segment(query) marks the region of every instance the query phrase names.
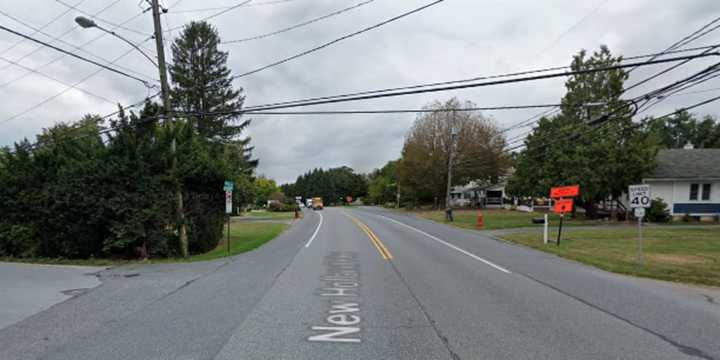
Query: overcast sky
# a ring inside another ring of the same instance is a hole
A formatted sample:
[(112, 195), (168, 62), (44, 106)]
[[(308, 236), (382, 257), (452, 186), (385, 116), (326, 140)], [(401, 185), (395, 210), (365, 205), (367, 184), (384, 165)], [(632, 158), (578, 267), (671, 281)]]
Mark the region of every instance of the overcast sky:
[[(658, 52), (720, 15), (720, 1), (711, 0), (654, 1), (650, 0), (547, 0), (541, 1), (483, 0), (446, 0), (423, 11), (299, 59), (235, 81), (236, 86), (244, 88), (248, 105), (439, 81), (453, 80), (568, 64), (572, 55), (581, 49), (593, 50), (606, 43), (615, 54), (627, 56)], [(151, 93), (140, 83), (104, 70), (92, 76), (98, 68), (45, 48), (31, 54), (38, 46), (26, 41), (16, 45), (20, 38), (0, 31), (0, 147), (27, 137), (31, 139), (43, 128), (60, 121), (71, 121), (86, 113), (106, 114), (117, 109), (114, 103), (131, 104)], [(287, 116), (283, 117), (255, 116), (246, 134), (252, 136), (255, 156), (261, 160), (258, 172), (285, 183), (311, 168), (348, 165), (363, 173), (399, 157), (405, 134), (416, 115)], [(117, 60), (114, 64), (147, 79), (158, 79), (157, 71), (147, 60), (114, 37), (104, 35), (96, 29), (77, 29), (72, 20), (82, 11), (97, 15), (96, 22), (108, 27), (129, 21), (116, 31), (154, 54), (151, 13), (142, 14), (138, 0), (5, 0), (0, 6), (2, 11), (34, 27), (46, 26), (41, 31), (51, 36), (65, 35), (52, 43), (101, 62)], [(242, 73), (294, 54), (433, 1), (427, 0), (377, 0), (351, 11), (277, 36), (254, 41), (222, 46), (230, 52), (229, 63), (234, 73)], [(289, 0), (282, 3), (259, 5), (270, 0), (256, 0), (211, 19), (225, 41), (271, 32), (366, 0)], [(563, 78), (517, 84), (322, 106), (311, 109), (353, 109), (420, 108), (434, 99), (445, 100), (454, 96), (484, 106), (556, 103), (564, 93)], [(162, 18), (166, 30), (219, 11), (190, 11), (242, 3), (235, 0), (163, 0), (170, 12)], [(717, 95), (717, 91), (672, 97), (647, 113), (660, 115)], [(714, 60), (699, 60), (643, 86), (627, 95), (638, 94), (700, 70)], [(527, 119), (538, 110), (485, 112), (502, 127)], [(0, 13), (1, 24), (28, 34), (35, 32)], [(633, 72), (629, 83), (633, 83), (661, 68), (649, 67)], [(692, 47), (715, 43), (720, 30), (693, 43)], [(720, 109), (720, 102), (695, 110), (701, 114), (716, 114)], [(712, 80), (692, 90), (711, 89), (720, 86)], [(14, 61), (43, 74), (31, 73), (5, 61)], [(36, 109), (14, 118), (10, 117), (40, 104)], [(53, 40), (38, 32), (35, 37), (49, 42)], [(71, 10), (62, 3), (76, 5), (79, 10)], [(173, 31), (168, 34), (169, 42), (179, 32)], [(509, 138), (523, 132), (509, 132)], [(76, 90), (67, 86), (78, 83)]]

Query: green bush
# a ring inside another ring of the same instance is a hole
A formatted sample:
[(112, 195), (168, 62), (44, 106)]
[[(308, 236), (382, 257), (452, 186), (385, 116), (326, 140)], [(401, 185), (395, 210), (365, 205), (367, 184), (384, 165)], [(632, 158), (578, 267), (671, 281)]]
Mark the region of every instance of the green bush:
[(646, 215), (647, 221), (657, 223), (665, 223), (670, 221), (671, 217), (666, 203), (660, 198), (657, 198), (652, 200), (650, 208), (647, 209)]
[(291, 212), (295, 211), (298, 207), (296, 204), (282, 203), (271, 203), (268, 207), (268, 211), (275, 212)]
[(0, 225), (0, 256), (21, 257), (32, 256), (37, 250), (38, 246), (36, 232), (31, 228), (19, 225)]

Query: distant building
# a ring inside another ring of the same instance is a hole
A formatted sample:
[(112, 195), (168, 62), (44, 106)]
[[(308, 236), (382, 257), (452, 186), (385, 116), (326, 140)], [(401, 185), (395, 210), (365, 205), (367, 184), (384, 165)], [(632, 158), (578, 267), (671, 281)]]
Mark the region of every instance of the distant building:
[(510, 204), (506, 200), (506, 195), (505, 188), (507, 183), (505, 179), (499, 182), (492, 184), (482, 184), (472, 181), (465, 185), (459, 186), (453, 186), (451, 190), (451, 205), (454, 207), (471, 207), (494, 208), (500, 208)]
[(660, 150), (657, 156), (657, 166), (654, 173), (643, 179), (643, 182), (650, 185), (652, 198), (660, 198), (667, 204), (671, 215), (676, 218), (686, 215), (708, 218), (720, 215), (720, 149), (695, 149), (689, 144), (683, 149), (670, 149)]

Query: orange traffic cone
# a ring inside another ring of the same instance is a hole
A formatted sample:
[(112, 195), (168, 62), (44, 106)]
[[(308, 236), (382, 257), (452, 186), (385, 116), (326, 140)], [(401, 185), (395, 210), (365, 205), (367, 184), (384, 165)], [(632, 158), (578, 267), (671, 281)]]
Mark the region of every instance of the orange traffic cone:
[(477, 219), (476, 226), (478, 229), (482, 229), (484, 226), (484, 221), (483, 214), (480, 210), (478, 213)]

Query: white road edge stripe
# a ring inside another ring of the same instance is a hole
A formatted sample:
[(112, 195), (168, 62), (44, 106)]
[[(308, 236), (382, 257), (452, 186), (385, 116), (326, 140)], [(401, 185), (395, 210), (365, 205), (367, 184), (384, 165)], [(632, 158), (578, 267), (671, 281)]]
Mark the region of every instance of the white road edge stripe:
[(313, 234), (309, 240), (306, 244), (305, 247), (308, 248), (317, 235), (323, 222), (323, 218), (322, 214), (318, 212), (317, 214), (320, 216), (320, 221), (318, 225)]
[(496, 269), (505, 273), (510, 274), (511, 272), (507, 269), (500, 266), (492, 262), (471, 253), (434, 236), (427, 233), (421, 230), (396, 220), (382, 215), (377, 215), (382, 217), (399, 225), (406, 227), (426, 236), (436, 241), (468, 256), (484, 263)]

